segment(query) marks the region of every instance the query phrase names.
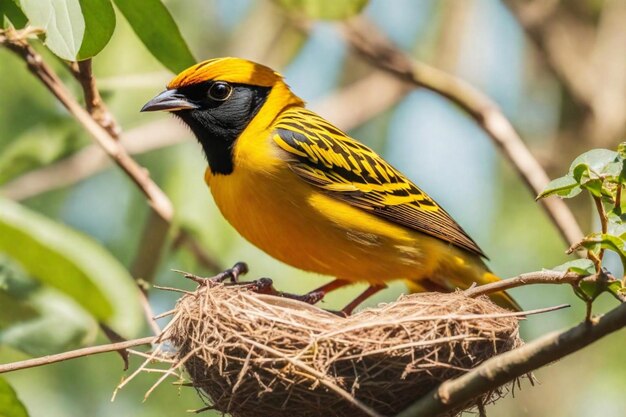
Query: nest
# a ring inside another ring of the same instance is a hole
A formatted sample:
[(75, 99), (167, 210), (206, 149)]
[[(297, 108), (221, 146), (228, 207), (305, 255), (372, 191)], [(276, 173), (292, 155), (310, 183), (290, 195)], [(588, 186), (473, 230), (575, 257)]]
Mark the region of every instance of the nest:
[[(456, 377), (493, 356), (519, 346), (518, 325), (519, 318), (493, 304), (486, 298), (471, 299), (459, 292), (451, 294), (426, 293), (403, 296), (396, 301), (343, 318), (310, 305), (288, 299), (253, 293), (244, 287), (220, 285), (200, 286), (195, 292), (186, 294), (178, 301), (173, 318), (161, 336), (161, 340), (174, 345), (177, 350), (170, 369), (185, 368), (193, 385), (213, 409), (239, 417), (387, 416), (396, 414), (446, 380)], [(503, 395), (506, 389), (493, 392), (462, 407), (467, 408), (491, 402)]]

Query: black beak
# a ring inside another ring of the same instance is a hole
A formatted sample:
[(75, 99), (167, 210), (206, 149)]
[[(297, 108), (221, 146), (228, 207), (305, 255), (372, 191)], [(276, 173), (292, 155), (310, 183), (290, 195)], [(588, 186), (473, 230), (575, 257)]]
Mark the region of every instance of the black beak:
[(200, 107), (191, 102), (182, 94), (175, 89), (170, 90), (165, 90), (147, 103), (142, 107), (141, 112), (152, 111), (174, 111), (195, 109)]

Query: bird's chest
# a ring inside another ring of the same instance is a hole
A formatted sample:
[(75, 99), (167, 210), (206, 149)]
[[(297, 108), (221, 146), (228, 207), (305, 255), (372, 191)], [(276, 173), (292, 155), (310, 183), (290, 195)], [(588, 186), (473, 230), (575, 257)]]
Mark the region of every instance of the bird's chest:
[(400, 277), (402, 272), (388, 267), (393, 264), (413, 268), (427, 252), (414, 247), (412, 236), (407, 230), (324, 194), (298, 177), (272, 146), (239, 146), (235, 158), (235, 169), (229, 175), (212, 175), (208, 172), (206, 178), (217, 206), (228, 221), (243, 237), (273, 257), (298, 268), (323, 274), (337, 276), (347, 279), (363, 279), (370, 280), (374, 277), (383, 278), (387, 276)]
[[(289, 169), (285, 167), (271, 170), (253, 170), (235, 169), (233, 173), (225, 176), (218, 175), (209, 177), (208, 183), (216, 204), (225, 218), (242, 236), (255, 245), (276, 258), (292, 264), (299, 253), (309, 252), (314, 248), (303, 248), (317, 232), (310, 227), (319, 223), (316, 214), (308, 203), (311, 192), (310, 186), (299, 181)], [(311, 269), (310, 265), (298, 265), (303, 268)], [(327, 235), (327, 231), (320, 231), (320, 236)], [(323, 225), (327, 228), (331, 225)]]

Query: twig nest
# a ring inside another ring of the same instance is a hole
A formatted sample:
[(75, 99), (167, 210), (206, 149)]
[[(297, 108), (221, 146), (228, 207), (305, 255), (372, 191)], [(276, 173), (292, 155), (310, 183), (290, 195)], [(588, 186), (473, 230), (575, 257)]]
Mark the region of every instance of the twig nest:
[[(426, 293), (403, 296), (395, 302), (368, 309), (345, 318), (297, 301), (253, 293), (241, 286), (200, 286), (195, 293), (184, 295), (178, 302), (175, 316), (163, 335), (163, 340), (169, 340), (177, 349), (177, 362), (185, 366), (193, 384), (213, 408), (236, 417), (377, 416), (394, 415), (447, 379), (454, 378), (493, 356), (516, 347), (522, 343), (518, 335), (518, 319), (485, 298), (471, 299), (459, 293), (450, 294)], [(497, 392), (466, 406), (473, 407), (479, 401), (485, 403), (498, 398), (502, 393)]]

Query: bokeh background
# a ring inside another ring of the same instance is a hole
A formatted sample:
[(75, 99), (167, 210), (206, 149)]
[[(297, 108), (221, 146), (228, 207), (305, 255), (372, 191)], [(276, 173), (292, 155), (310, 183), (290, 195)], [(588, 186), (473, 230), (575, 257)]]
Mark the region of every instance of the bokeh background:
[[(247, 0), (169, 0), (165, 2), (197, 59), (235, 55), (256, 60), (282, 71), (293, 90), (319, 112), (383, 155), (446, 208), (490, 256), (491, 269), (503, 278), (565, 263), (567, 246), (522, 181), (486, 135), (461, 109), (432, 91), (399, 89), (397, 81), (377, 71), (351, 52), (334, 22), (315, 22), (307, 35), (293, 25), (273, 2)], [(461, 77), (493, 98), (552, 177), (563, 175), (575, 155), (595, 147), (613, 148), (626, 137), (626, 3), (622, 0), (503, 1), (494, 0), (372, 0), (363, 13), (405, 51), (420, 60)], [(13, 54), (0, 48), (0, 193), (96, 239), (130, 270), (143, 242), (142, 235), (149, 211), (144, 197), (120, 170), (107, 164), (87, 135)], [(270, 276), (281, 290), (304, 293), (329, 279), (304, 273), (275, 261), (242, 239), (221, 217), (202, 180), (205, 163), (200, 148), (189, 133), (165, 114), (141, 114), (137, 111), (172, 78), (139, 41), (120, 14), (116, 31), (108, 46), (92, 62), (103, 97), (125, 131), (125, 143), (174, 203), (177, 228), (194, 237), (202, 250), (224, 267), (244, 259), (251, 267), (250, 277)], [(110, 402), (112, 391), (123, 376), (121, 359), (112, 353), (5, 375), (33, 416), (177, 416), (204, 405), (191, 389), (162, 384), (144, 404), (142, 397), (157, 375), (141, 375)], [(626, 362), (621, 359), (626, 333), (622, 331), (535, 373), (540, 383), (533, 387), (526, 382), (512, 395), (487, 409), (489, 416), (624, 416), (623, 394), (626, 389)], [(1, 277), (30, 285), (49, 315), (44, 322), (32, 320), (30, 330), (17, 330), (6, 317), (0, 321), (0, 363), (27, 358), (27, 353), (51, 353), (80, 345), (107, 342), (92, 321), (64, 295), (29, 282), (16, 264), (1, 256)], [(525, 309), (572, 303), (572, 308), (529, 318), (522, 324), (522, 336), (529, 341), (542, 334), (576, 324), (584, 317), (584, 307), (568, 287), (536, 286), (510, 291)], [(171, 238), (161, 257), (155, 256), (156, 284), (186, 288), (191, 287), (172, 268), (211, 276), (213, 272), (186, 243)], [(596, 227), (590, 201), (583, 197), (569, 203), (585, 232)], [(157, 313), (171, 309), (177, 295), (152, 289), (149, 300)], [(356, 286), (329, 296), (324, 306), (336, 309), (364, 288)], [(68, 165), (55, 176), (44, 169), (88, 148), (82, 165)], [(399, 284), (369, 300), (368, 305), (393, 300), (404, 288)], [(69, 75), (45, 48), (37, 47), (70, 85), (76, 86)], [(607, 297), (597, 302), (596, 313), (612, 307), (615, 302)], [(609, 259), (608, 267), (619, 275), (619, 263)], [(32, 327), (45, 330), (38, 339), (32, 336)], [(147, 326), (129, 336), (148, 335)]]

